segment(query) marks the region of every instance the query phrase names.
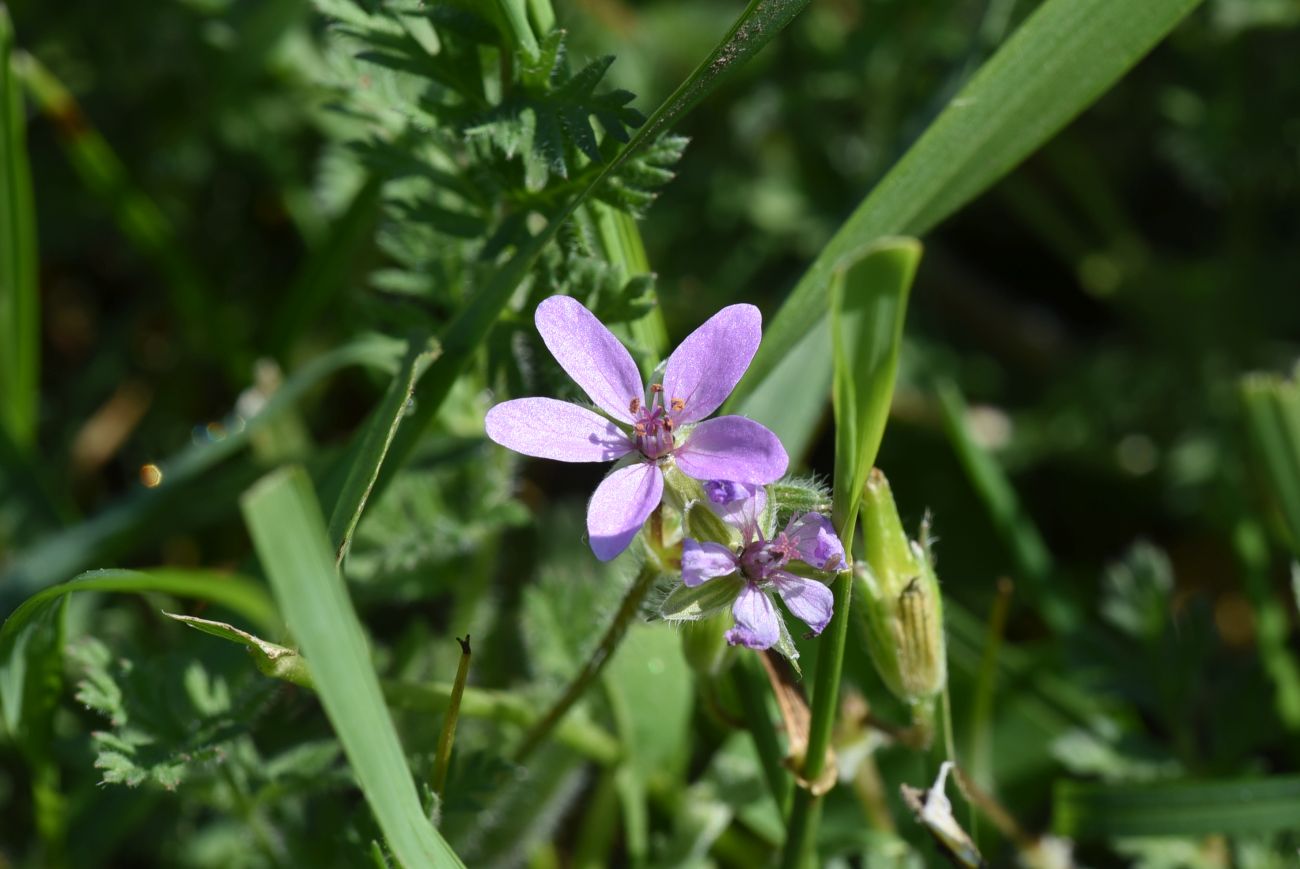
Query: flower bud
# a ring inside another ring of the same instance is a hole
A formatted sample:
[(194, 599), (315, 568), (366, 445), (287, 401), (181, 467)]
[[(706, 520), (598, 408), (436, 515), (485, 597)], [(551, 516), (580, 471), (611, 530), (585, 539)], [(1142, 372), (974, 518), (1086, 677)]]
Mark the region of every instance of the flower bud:
[[(914, 706), (939, 694), (946, 684), (946, 653), (942, 613), (942, 599), (928, 550), (920, 543), (908, 540), (903, 530), (887, 479), (874, 468), (865, 485), (860, 515), (865, 541), (866, 560), (855, 565), (854, 586), (861, 604), (855, 607), (871, 658), (887, 687), (904, 702)], [(926, 539), (928, 528), (922, 525), (922, 540)]]

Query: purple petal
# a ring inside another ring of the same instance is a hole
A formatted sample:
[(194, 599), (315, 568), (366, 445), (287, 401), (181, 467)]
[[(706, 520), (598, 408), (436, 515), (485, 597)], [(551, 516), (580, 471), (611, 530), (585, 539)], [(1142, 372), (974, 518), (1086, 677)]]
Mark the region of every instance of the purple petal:
[(730, 646), (740, 644), (752, 649), (766, 649), (776, 644), (780, 637), (781, 629), (778, 615), (771, 601), (754, 583), (747, 583), (733, 605), (733, 615), (736, 622), (735, 626), (726, 632), (725, 637)]
[(793, 615), (807, 624), (814, 634), (820, 634), (829, 622), (833, 613), (833, 593), (827, 586), (817, 581), (803, 578), (780, 570), (771, 576), (777, 591)]
[(775, 481), (784, 474), (788, 466), (788, 457), (777, 436), (760, 424), (741, 416), (724, 416), (702, 422), (691, 431), (685, 442), (674, 454), (677, 465), (685, 474), (700, 480), (730, 480), (742, 483), (763, 484)]
[(563, 296), (552, 296), (539, 303), (535, 316), (536, 326), (550, 352), (569, 375), (587, 394), (595, 404), (612, 416), (631, 422), (635, 420), (629, 406), (633, 400), (644, 401), (645, 389), (638, 370), (627, 350), (609, 330), (577, 300)]
[(713, 512), (729, 524), (745, 532), (748, 537), (757, 536), (758, 518), (764, 509), (766, 501), (766, 489), (758, 485), (728, 481), (711, 480), (704, 483), (703, 487)]
[(845, 563), (845, 551), (829, 519), (820, 513), (806, 513), (791, 522), (787, 535), (797, 548), (800, 560), (820, 570), (837, 570)]
[(570, 462), (596, 462), (616, 459), (631, 451), (633, 446), (626, 435), (613, 423), (593, 412), (572, 403), (546, 398), (527, 398), (508, 401), (492, 407), (486, 415), (485, 424), (487, 434), (494, 442), (525, 455)]
[(731, 574), (737, 570), (737, 560), (730, 548), (715, 542), (700, 542), (686, 537), (683, 541), (681, 564), (682, 582), (688, 587), (695, 587), (711, 579)]
[(724, 308), (689, 335), (674, 351), (667, 361), (663, 381), (665, 402), (671, 407), (675, 399), (684, 402), (683, 409), (672, 414), (679, 425), (703, 420), (724, 402), (748, 367), (760, 343), (762, 318), (757, 308), (748, 304), (737, 304)]
[(610, 473), (599, 485), (589, 503), (587, 521), (590, 546), (600, 561), (609, 561), (625, 550), (651, 513), (660, 504), (663, 488), (662, 474), (656, 464), (645, 462), (638, 462)]

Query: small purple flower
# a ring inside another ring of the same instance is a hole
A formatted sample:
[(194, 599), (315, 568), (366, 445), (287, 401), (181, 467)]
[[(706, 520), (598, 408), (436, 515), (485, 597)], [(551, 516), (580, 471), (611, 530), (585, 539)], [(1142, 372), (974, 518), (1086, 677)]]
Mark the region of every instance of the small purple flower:
[(757, 422), (736, 415), (704, 420), (723, 403), (749, 365), (761, 339), (761, 315), (753, 305), (741, 304), (725, 307), (687, 337), (668, 358), (661, 383), (645, 386), (630, 355), (617, 338), (574, 298), (553, 295), (538, 306), (534, 320), (544, 342), (561, 366), (611, 420), (581, 406), (548, 398), (515, 399), (493, 406), (486, 416), (486, 433), (496, 443), (526, 455), (570, 462), (612, 461), (631, 455), (632, 461), (613, 470), (598, 486), (588, 506), (587, 525), (592, 551), (604, 562), (624, 551), (663, 496), (663, 466), (670, 462), (687, 475), (700, 480), (727, 478), (746, 484), (764, 484), (780, 478), (788, 464), (787, 454), (775, 435)]
[(736, 625), (725, 633), (728, 643), (766, 650), (779, 642), (783, 632), (781, 620), (769, 594), (775, 590), (793, 614), (810, 626), (814, 635), (820, 634), (833, 616), (833, 594), (822, 582), (801, 577), (785, 569), (791, 561), (801, 561), (818, 570), (834, 571), (844, 563), (844, 550), (827, 517), (812, 512), (792, 517), (785, 529), (769, 540), (763, 536), (758, 518), (763, 509), (762, 488), (710, 481), (704, 488), (716, 513), (741, 528), (745, 543), (738, 552), (721, 543), (683, 539), (682, 576), (684, 585), (692, 588), (717, 578), (738, 573), (745, 581), (731, 608)]

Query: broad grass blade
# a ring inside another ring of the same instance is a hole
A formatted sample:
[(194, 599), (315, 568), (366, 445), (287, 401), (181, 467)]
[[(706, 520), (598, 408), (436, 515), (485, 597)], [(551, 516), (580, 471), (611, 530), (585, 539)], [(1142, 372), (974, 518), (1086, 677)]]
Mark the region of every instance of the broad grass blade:
[(908, 297), (921, 254), (921, 243), (911, 238), (881, 239), (842, 265), (833, 279), (831, 317), (832, 344), (834, 361), (833, 394), (836, 421), (833, 520), (850, 546), (863, 487), (876, 458), (887, 421), (894, 389)]
[(335, 555), (309, 478), (302, 468), (292, 467), (270, 474), (249, 490), (242, 501), (243, 513), (259, 558), (269, 578), (275, 597), (306, 660), (321, 700), (378, 823), (397, 859), (406, 867), (438, 867), (463, 865), (423, 813), (414, 783), (372, 665), (366, 637), (335, 564)]

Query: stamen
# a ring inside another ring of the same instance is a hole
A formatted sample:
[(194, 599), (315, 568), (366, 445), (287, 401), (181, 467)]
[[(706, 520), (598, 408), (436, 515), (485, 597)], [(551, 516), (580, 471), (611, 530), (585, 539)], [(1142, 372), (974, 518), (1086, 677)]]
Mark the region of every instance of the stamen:
[(634, 415), (638, 412), (641, 406), (641, 398), (635, 397), (631, 399), (629, 407), (630, 413)]
[(684, 408), (685, 404), (684, 400), (677, 398), (672, 398), (670, 405), (673, 412), (681, 412)]
[(638, 436), (644, 437), (647, 433), (645, 424), (641, 422), (635, 423), (634, 429)]
[(663, 385), (655, 383), (650, 385), (650, 390), (654, 393), (659, 393), (663, 391)]
[(674, 423), (671, 417), (665, 417), (662, 422), (665, 429), (671, 432), (674, 427)]

